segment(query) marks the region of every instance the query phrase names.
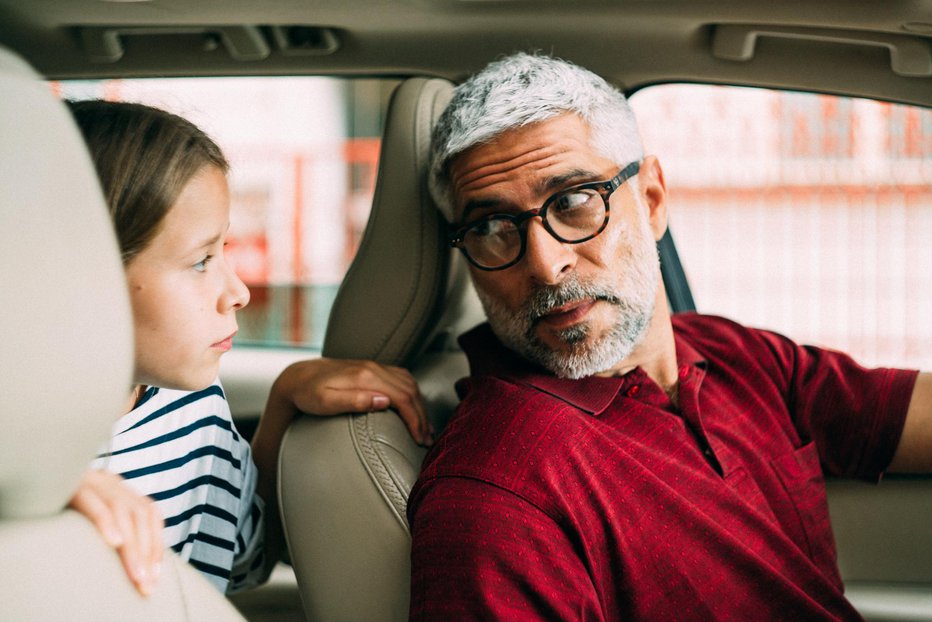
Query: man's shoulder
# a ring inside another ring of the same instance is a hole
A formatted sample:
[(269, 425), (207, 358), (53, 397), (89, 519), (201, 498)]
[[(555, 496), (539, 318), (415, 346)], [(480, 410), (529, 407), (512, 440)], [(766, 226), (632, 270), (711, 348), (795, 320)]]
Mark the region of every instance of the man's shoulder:
[(535, 430), (548, 426), (555, 417), (562, 417), (579, 410), (559, 395), (539, 386), (543, 381), (538, 376), (512, 377), (497, 375), (479, 375), (466, 377), (458, 382), (458, 388), (461, 400), (451, 421), (456, 424), (455, 428), (470, 436), (474, 436), (477, 425), (482, 429), (491, 429)]
[(681, 312), (672, 315), (671, 320), (675, 332), (700, 337), (708, 335), (714, 337), (721, 334), (729, 334), (739, 336), (744, 336), (758, 331), (721, 316), (694, 312)]
[(713, 358), (724, 357), (729, 360), (736, 356), (745, 356), (758, 360), (763, 356), (767, 357), (774, 356), (781, 361), (795, 344), (785, 337), (771, 331), (750, 327), (721, 316), (703, 314), (692, 312), (684, 312), (672, 315), (672, 322), (674, 333), (678, 339), (686, 342), (704, 356)]
[(589, 416), (564, 401), (519, 381), (493, 376), (473, 376), (460, 381), (462, 400), (425, 462), (421, 479), (444, 477), (468, 477), (510, 486), (516, 469), (521, 465), (544, 462), (580, 431), (582, 418)]

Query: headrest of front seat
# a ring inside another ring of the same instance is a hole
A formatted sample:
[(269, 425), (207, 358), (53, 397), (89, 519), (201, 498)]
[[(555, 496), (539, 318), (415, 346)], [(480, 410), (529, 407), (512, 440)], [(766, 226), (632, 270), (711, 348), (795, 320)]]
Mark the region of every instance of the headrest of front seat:
[[(427, 157), (432, 126), (452, 95), (453, 85), (444, 80), (417, 77), (406, 80), (394, 92), (387, 111), (376, 189), (369, 221), (356, 257), (340, 288), (330, 314), (323, 352), (328, 357), (369, 359), (410, 368), (418, 382), (433, 424), (439, 432), (455, 406), (454, 382), (469, 372), (465, 357), (456, 344), (455, 337), (483, 319), (483, 313), (469, 279), (463, 258), (445, 243), (445, 225), (428, 194), (426, 181)], [(379, 412), (339, 417), (304, 417), (296, 419), (283, 440), (279, 468), (279, 495), (285, 532), (308, 620), (407, 620), (410, 586), (410, 535), (404, 509), (426, 449), (416, 445), (398, 416)]]
[(82, 139), (66, 107), (52, 96), (50, 89), (20, 58), (0, 47), (0, 251), (0, 387), (0, 518), (14, 518), (58, 513), (72, 495), (83, 472), (107, 436), (128, 394), (133, 371), (131, 314), (117, 243), (93, 166)]
[(387, 364), (409, 366), (427, 349), (438, 344), (455, 348), (455, 336), (481, 321), (484, 316), (469, 282), (464, 261), (445, 242), (447, 225), (430, 198), (426, 180), (427, 162), (432, 125), (452, 97), (453, 84), (443, 79), (413, 78), (404, 82), (393, 96), (382, 144), (378, 178), (370, 216), (359, 250), (341, 286), (331, 311), (323, 348), (323, 356), (370, 359)]

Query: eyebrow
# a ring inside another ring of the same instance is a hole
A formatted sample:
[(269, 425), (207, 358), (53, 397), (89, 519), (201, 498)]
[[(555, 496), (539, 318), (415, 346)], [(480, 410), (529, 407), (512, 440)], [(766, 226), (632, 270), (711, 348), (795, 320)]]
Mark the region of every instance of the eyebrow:
[(223, 237), (222, 232), (208, 239), (203, 241), (200, 245), (197, 246), (198, 249), (214, 245), (216, 243)]
[(479, 199), (470, 201), (465, 205), (463, 213), (461, 217), (461, 221), (465, 221), (470, 213), (475, 210), (494, 207), (502, 203), (497, 199)]
[(194, 247), (195, 250), (200, 250), (213, 245), (223, 238), (225, 234), (229, 231), (230, 223), (228, 223), (225, 230), (216, 234), (209, 238), (204, 240), (199, 244)]
[(594, 181), (599, 179), (599, 174), (585, 169), (577, 168), (560, 175), (552, 176), (544, 180), (538, 187), (541, 194), (555, 192), (564, 186), (571, 182), (576, 182), (570, 185), (576, 185), (576, 183), (585, 183), (590, 180)]
[[(576, 168), (562, 174), (548, 177), (542, 180), (537, 186), (537, 192), (540, 194), (551, 194), (557, 191), (571, 182), (585, 183), (588, 180), (594, 180), (598, 178), (599, 174), (586, 169)], [(467, 202), (461, 217), (461, 222), (465, 222), (469, 214), (473, 211), (479, 209), (493, 208), (503, 203), (501, 200), (494, 198), (487, 198), (485, 199), (478, 199)]]

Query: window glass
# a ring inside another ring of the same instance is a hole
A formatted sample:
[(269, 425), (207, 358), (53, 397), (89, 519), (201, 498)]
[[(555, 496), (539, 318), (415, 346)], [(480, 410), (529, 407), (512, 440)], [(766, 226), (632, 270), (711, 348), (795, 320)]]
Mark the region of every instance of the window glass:
[(240, 329), (236, 339), (238, 344), (320, 348), (335, 292), (354, 255), (368, 216), (377, 168), (384, 111), (395, 81), (368, 79), (338, 79), (315, 77), (269, 78), (208, 78), (71, 81), (52, 84), (59, 96), (72, 99), (98, 98), (140, 102), (167, 109), (196, 123), (218, 143), (230, 161), (231, 215), (228, 255), (251, 292), (251, 303), (238, 314)]
[(907, 106), (821, 95), (698, 85), (667, 85), (648, 88), (631, 96), (648, 152), (660, 157), (669, 191), (670, 225), (699, 311), (727, 316), (747, 324), (775, 330), (796, 340), (849, 352), (865, 364), (932, 368), (932, 111)]

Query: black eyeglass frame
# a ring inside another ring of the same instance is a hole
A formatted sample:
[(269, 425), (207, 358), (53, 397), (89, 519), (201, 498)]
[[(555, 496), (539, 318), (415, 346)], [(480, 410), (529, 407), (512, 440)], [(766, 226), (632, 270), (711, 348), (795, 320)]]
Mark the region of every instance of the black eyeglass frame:
[[(589, 182), (569, 187), (555, 193), (548, 197), (541, 207), (524, 211), (516, 215), (501, 213), (488, 215), (475, 221), (459, 227), (449, 235), (449, 245), (459, 249), (470, 263), (480, 270), (495, 271), (505, 269), (514, 265), (522, 259), (526, 251), (527, 229), (521, 225), (535, 217), (540, 216), (545, 230), (553, 237), (562, 243), (577, 244), (593, 239), (605, 230), (610, 218), (610, 197), (623, 183), (638, 173), (640, 168), (640, 161), (634, 161), (624, 167), (611, 179), (604, 181)], [(575, 240), (569, 240), (562, 237), (553, 230), (547, 220), (547, 210), (560, 196), (582, 190), (594, 190), (599, 193), (603, 200), (605, 208), (604, 220), (599, 228), (588, 236)], [(470, 230), (493, 220), (510, 220), (520, 234), (520, 249), (515, 259), (501, 266), (490, 267), (481, 265), (471, 257), (464, 246), (465, 236)]]

